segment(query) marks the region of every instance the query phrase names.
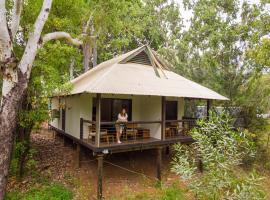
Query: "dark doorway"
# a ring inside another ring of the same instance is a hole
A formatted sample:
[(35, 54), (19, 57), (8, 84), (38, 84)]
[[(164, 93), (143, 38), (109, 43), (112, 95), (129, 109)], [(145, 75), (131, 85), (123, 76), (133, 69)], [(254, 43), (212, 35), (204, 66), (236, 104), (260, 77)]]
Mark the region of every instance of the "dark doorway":
[[(132, 119), (132, 100), (128, 99), (120, 99), (106, 98), (102, 98), (101, 101), (101, 121), (103, 122), (107, 122), (116, 121), (119, 113), (120, 113), (122, 108), (125, 108), (128, 115), (128, 120), (131, 121)], [(93, 102), (93, 111), (92, 116), (93, 121), (97, 120), (96, 119), (96, 100), (94, 97)]]
[(65, 121), (66, 115), (65, 109), (62, 109), (61, 113), (62, 123), (62, 130), (65, 131), (65, 123), (66, 119)]
[(177, 120), (177, 115), (178, 111), (177, 113), (178, 110), (177, 101), (166, 101), (166, 120)]

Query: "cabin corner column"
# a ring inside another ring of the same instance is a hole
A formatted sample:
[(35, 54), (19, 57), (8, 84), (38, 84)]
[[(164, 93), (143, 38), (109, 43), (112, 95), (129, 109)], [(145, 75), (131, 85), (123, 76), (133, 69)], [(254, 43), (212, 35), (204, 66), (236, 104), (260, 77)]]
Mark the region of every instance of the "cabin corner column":
[(100, 129), (101, 113), (101, 94), (99, 93), (97, 94), (96, 107), (96, 131), (95, 144), (98, 148), (100, 145)]
[(211, 99), (207, 99), (207, 118), (209, 118), (210, 110), (212, 106), (212, 100)]
[(161, 119), (161, 140), (164, 140), (165, 138), (166, 122), (166, 97), (162, 96), (162, 101), (161, 103), (162, 107), (162, 111), (161, 116), (162, 114)]

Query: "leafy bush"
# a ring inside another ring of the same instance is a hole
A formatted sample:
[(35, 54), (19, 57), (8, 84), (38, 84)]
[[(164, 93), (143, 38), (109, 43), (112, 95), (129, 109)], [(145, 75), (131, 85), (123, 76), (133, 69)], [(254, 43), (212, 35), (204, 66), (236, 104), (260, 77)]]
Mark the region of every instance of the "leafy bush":
[(28, 191), (24, 193), (14, 192), (12, 192), (8, 193), (5, 199), (6, 200), (19, 200), (17, 199), (24, 200), (71, 200), (73, 197), (72, 192), (63, 186), (59, 184), (53, 183), (53, 184), (39, 188), (35, 188)]
[[(235, 199), (239, 200), (254, 199), (265, 199), (265, 195), (261, 189), (260, 184), (261, 178), (257, 176), (253, 171), (248, 177), (239, 175), (239, 171), (236, 171), (237, 167), (242, 163), (243, 159), (254, 157), (256, 153), (256, 149), (254, 143), (246, 132), (241, 132), (234, 129), (231, 124), (231, 118), (226, 113), (222, 113), (219, 115), (215, 113), (211, 113), (209, 120), (205, 119), (198, 121), (198, 127), (193, 129), (190, 133), (196, 142), (188, 146), (186, 145), (178, 144), (174, 147), (176, 154), (173, 160), (173, 165), (172, 170), (188, 181), (189, 186), (199, 199)], [(204, 172), (203, 174), (198, 174), (199, 168), (199, 162)]]

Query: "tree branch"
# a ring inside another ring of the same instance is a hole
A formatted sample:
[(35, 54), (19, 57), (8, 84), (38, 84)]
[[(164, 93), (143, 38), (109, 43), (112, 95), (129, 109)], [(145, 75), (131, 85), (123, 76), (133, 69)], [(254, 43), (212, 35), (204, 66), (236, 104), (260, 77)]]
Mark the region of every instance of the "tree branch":
[(21, 71), (22, 73), (26, 73), (27, 72), (29, 78), (31, 72), (32, 66), (38, 49), (40, 45), (39, 42), (42, 30), (43, 30), (44, 25), (47, 20), (51, 8), (52, 2), (52, 0), (44, 0), (43, 3), (41, 10), (38, 16), (34, 25), (33, 31), (29, 34), (29, 39), (26, 46), (24, 53), (18, 67)]
[(13, 6), (12, 12), (11, 23), (10, 30), (11, 28), (11, 35), (13, 41), (15, 37), (19, 27), (21, 13), (23, 4), (23, 0), (13, 0), (14, 5)]
[(10, 59), (12, 50), (12, 44), (11, 39), (9, 33), (6, 17), (6, 15), (5, 0), (0, 0), (0, 62), (3, 63), (7, 61), (7, 59)]
[(42, 39), (42, 43), (43, 45), (47, 42), (51, 40), (61, 39), (65, 39), (71, 44), (76, 46), (80, 46), (84, 43), (83, 42), (76, 38), (72, 38), (70, 34), (65, 32), (54, 32), (46, 34), (45, 34)]

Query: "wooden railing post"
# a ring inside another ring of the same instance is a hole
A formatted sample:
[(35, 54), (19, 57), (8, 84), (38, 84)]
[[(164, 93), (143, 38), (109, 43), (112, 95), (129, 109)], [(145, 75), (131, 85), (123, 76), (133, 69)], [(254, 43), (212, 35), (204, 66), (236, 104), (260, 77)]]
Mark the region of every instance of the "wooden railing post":
[(101, 113), (101, 94), (97, 94), (96, 103), (96, 133), (95, 140), (95, 144), (98, 148), (100, 145), (100, 129)]
[(165, 139), (166, 129), (166, 99), (163, 95), (162, 98), (162, 111), (161, 116), (162, 114), (161, 119), (161, 139), (163, 140)]
[(80, 118), (80, 139), (83, 139), (83, 118)]

